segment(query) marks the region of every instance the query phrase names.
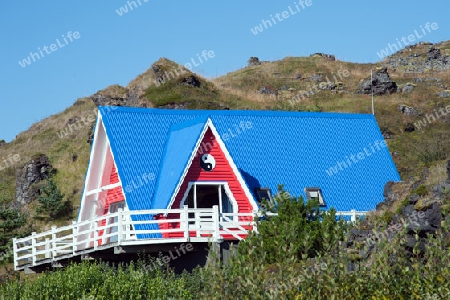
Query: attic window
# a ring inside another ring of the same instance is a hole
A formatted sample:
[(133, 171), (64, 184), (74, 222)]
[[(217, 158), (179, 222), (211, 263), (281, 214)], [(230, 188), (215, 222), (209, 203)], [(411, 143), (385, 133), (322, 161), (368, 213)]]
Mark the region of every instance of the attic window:
[(321, 188), (305, 188), (305, 193), (309, 201), (310, 200), (316, 200), (318, 201), (320, 206), (326, 206), (326, 205), (323, 199), (322, 193), (320, 189)]
[(265, 199), (268, 201), (269, 201), (272, 199), (271, 194), (271, 192), (269, 188), (257, 188), (256, 187), (255, 192), (258, 202), (262, 202), (264, 198)]

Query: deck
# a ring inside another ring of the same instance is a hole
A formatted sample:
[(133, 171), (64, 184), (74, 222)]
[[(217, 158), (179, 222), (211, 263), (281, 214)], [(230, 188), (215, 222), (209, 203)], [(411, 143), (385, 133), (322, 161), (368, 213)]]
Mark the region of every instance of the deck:
[[(122, 247), (133, 246), (143, 246), (173, 243), (201, 243), (214, 242), (219, 243), (225, 240), (243, 240), (251, 230), (256, 230), (254, 219), (256, 213), (220, 213), (218, 206), (208, 209), (170, 209), (127, 211), (120, 210), (117, 212), (81, 222), (74, 222), (70, 225), (58, 228), (53, 226), (51, 230), (39, 234), (35, 233), (25, 238), (13, 239), (14, 265), (15, 270), (22, 270), (44, 265), (58, 265), (59, 261), (77, 258), (79, 259), (90, 254), (113, 249), (115, 254), (120, 254)], [(154, 219), (153, 216), (166, 216), (170, 214), (171, 218)]]
[[(121, 209), (117, 212), (80, 222), (74, 222), (70, 225), (58, 228), (54, 226), (51, 230), (38, 234), (33, 232), (31, 236), (13, 239), (14, 265), (15, 270), (29, 270), (41, 266), (60, 266), (61, 261), (78, 260), (91, 256), (99, 257), (125, 253), (125, 248), (144, 249), (151, 247), (158, 249), (163, 249), (165, 244), (188, 243), (220, 243), (224, 241), (239, 241), (245, 238), (251, 231), (257, 231), (255, 219), (257, 212), (243, 213), (220, 213), (217, 205), (212, 208), (198, 209), (191, 208), (126, 211)], [(363, 216), (368, 212), (357, 212), (353, 210), (348, 212), (337, 212), (336, 215), (350, 217), (350, 221), (355, 221), (358, 216)], [(154, 216), (166, 216), (161, 218), (154, 218)]]

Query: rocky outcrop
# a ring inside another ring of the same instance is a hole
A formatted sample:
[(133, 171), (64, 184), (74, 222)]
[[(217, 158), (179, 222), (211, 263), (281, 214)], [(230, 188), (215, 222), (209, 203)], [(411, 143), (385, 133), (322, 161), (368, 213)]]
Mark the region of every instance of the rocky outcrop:
[(373, 93), (376, 95), (383, 95), (389, 93), (395, 93), (397, 90), (397, 84), (393, 81), (391, 79), (389, 75), (386, 67), (385, 67), (378, 70), (374, 73), (372, 77), (372, 82), (370, 77), (365, 79), (362, 84), (358, 93), (367, 94), (371, 95), (373, 87)]
[(262, 86), (259, 91), (260, 94), (273, 95), (277, 95), (277, 91), (272, 87), (268, 86)]
[(261, 63), (258, 57), (250, 57), (250, 59), (248, 61), (248, 67), (254, 66), (261, 65)]
[(128, 89), (118, 85), (114, 85), (109, 87), (94, 94), (91, 98), (96, 106), (132, 106), (136, 107), (139, 106), (139, 102), (137, 98), (132, 96), (128, 90)]
[(427, 56), (428, 60), (432, 60), (439, 59), (441, 57), (441, 53), (440, 49), (435, 48), (431, 46), (427, 52)]
[(402, 114), (409, 115), (415, 115), (415, 116), (419, 115), (419, 112), (414, 108), (410, 106), (403, 104), (399, 104), (397, 108)]
[[(423, 73), (430, 70), (441, 71), (450, 68), (450, 56), (442, 54), (438, 46), (430, 43), (421, 42), (415, 45), (408, 46), (403, 50), (398, 51), (397, 53), (386, 58), (383, 64), (395, 70), (407, 73)], [(405, 54), (406, 51), (414, 52), (407, 56), (398, 54)]]
[(43, 180), (48, 177), (50, 172), (52, 168), (49, 161), (48, 157), (43, 154), (33, 156), (31, 160), (24, 164), (17, 174), (16, 181), (16, 191), (14, 205), (20, 207), (33, 201), (37, 197), (38, 193), (38, 189), (33, 186), (34, 184), (39, 182)]
[(198, 88), (199, 87), (201, 86), (201, 81), (194, 75), (192, 74), (182, 78), (182, 84)]
[(321, 57), (326, 59), (330, 61), (335, 61), (336, 59), (334, 55), (322, 53), (314, 53), (309, 56), (311, 57)]

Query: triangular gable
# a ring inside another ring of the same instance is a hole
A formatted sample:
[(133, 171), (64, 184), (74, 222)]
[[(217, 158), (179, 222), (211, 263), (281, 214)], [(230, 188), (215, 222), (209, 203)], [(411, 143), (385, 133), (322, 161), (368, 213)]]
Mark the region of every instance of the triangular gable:
[(203, 118), (192, 120), (181, 124), (177, 124), (172, 127), (169, 136), (161, 162), (160, 171), (155, 194), (153, 198), (152, 208), (167, 208), (167, 199), (170, 199), (174, 192), (181, 177), (182, 177), (188, 163), (193, 153), (198, 147), (197, 145), (202, 138), (206, 128), (207, 118), (203, 116)]
[[(184, 170), (183, 175), (179, 178), (178, 183), (173, 194), (171, 195), (170, 202), (160, 202), (161, 208), (180, 208), (180, 199), (181, 201), (190, 181), (213, 181), (228, 182), (231, 190), (237, 201), (240, 212), (249, 212), (257, 209), (257, 205), (244, 180), (228, 152), (216, 129), (209, 118), (200, 139), (197, 141), (195, 150), (191, 154), (189, 161)], [(200, 171), (200, 161), (202, 154), (211, 153), (215, 156), (217, 166), (216, 170), (209, 172)], [(166, 197), (165, 201), (170, 200)]]
[(92, 145), (90, 159), (86, 176), (85, 181), (81, 204), (78, 217), (78, 221), (82, 221), (102, 215), (106, 213), (110, 204), (125, 200), (125, 196), (123, 192), (122, 184), (118, 174), (113, 154), (111, 150), (108, 138), (102, 120), (101, 115), (99, 112), (97, 123), (95, 127), (93, 144)]

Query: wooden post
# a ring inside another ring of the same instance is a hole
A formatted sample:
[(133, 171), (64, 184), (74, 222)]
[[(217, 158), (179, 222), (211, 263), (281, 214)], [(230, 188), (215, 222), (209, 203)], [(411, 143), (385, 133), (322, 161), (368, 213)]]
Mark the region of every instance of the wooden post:
[(32, 232), (32, 238), (31, 236), (32, 242), (32, 265), (35, 265), (36, 263), (36, 240), (35, 238), (36, 232)]
[(182, 227), (184, 230), (184, 237), (187, 243), (190, 239), (189, 232), (189, 218), (188, 205), (184, 205), (183, 217), (182, 220), (183, 220), (182, 223), (184, 223), (183, 227)]
[(98, 244), (98, 236), (97, 225), (98, 227), (97, 222), (99, 221), (95, 221), (93, 222), (94, 224), (94, 229), (93, 227), (94, 233), (94, 250), (97, 250)]
[(253, 231), (255, 231), (255, 233), (258, 233), (257, 224), (257, 222), (255, 222), (255, 219), (258, 213), (258, 212), (259, 211), (255, 210), (254, 209), (252, 218), (252, 223), (250, 224), (254, 225), (252, 227)]
[(56, 226), (52, 226), (51, 228), (52, 240), (51, 246), (52, 252), (51, 250), (52, 254), (52, 258), (55, 258), (57, 256), (56, 245), (56, 234), (55, 232), (57, 228)]
[(17, 271), (18, 263), (18, 252), (17, 247), (18, 249), (17, 244), (17, 238), (13, 238), (13, 252), (14, 266), (14, 270)]
[(118, 208), (118, 222), (117, 226), (118, 226), (117, 232), (118, 238), (117, 236), (117, 241), (118, 245), (120, 245), (122, 238), (123, 227), (122, 229), (123, 208)]
[(47, 238), (45, 240), (45, 256), (46, 260), (48, 258), (50, 258), (50, 248), (51, 250), (50, 244), (50, 240), (51, 239)]
[(72, 254), (75, 256), (77, 249), (77, 243), (78, 231), (78, 227), (76, 225), (76, 221), (72, 221)]
[(220, 239), (221, 238), (220, 233), (220, 226), (219, 222), (220, 218), (219, 213), (219, 209), (217, 205), (214, 205), (213, 208), (213, 217), (212, 215), (213, 220), (213, 224), (214, 232), (213, 237), (215, 242), (218, 242)]
[(351, 209), (351, 214), (352, 212), (351, 216), (351, 220), (352, 222), (356, 222), (356, 211), (354, 208), (352, 211)]

